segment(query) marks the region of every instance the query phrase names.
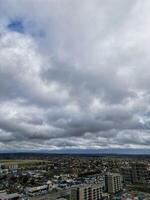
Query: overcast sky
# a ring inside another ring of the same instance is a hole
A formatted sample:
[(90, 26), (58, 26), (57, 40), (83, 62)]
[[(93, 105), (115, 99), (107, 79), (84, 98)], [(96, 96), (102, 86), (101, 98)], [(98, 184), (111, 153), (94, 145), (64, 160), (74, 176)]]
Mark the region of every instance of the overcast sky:
[(150, 0), (144, 0), (52, 0), (0, 0), (0, 150), (46, 150), (66, 148), (88, 149), (109, 148), (148, 148), (150, 144)]

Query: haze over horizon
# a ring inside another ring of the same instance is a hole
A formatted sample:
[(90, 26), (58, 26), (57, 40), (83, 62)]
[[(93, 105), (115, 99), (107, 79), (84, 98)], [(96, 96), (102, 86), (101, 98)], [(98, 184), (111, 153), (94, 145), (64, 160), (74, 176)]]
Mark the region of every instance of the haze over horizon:
[(150, 138), (150, 59), (149, 51), (150, 47), (150, 1), (146, 0), (128, 0), (124, 1), (116, 0), (81, 0), (0, 0), (0, 152), (27, 151), (48, 151), (76, 149), (78, 151), (92, 149), (97, 151), (99, 149), (113, 149), (126, 149), (126, 151), (142, 149), (143, 152), (149, 152)]

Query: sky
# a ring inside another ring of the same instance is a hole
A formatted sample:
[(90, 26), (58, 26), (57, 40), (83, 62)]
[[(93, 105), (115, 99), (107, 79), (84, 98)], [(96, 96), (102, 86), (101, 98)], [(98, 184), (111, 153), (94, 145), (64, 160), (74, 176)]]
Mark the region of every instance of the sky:
[(132, 148), (136, 149), (148, 149), (150, 144), (150, 11), (150, 0), (127, 0), (123, 1), (117, 0), (81, 0), (0, 0), (0, 151), (34, 151), (70, 149), (118, 149), (123, 148), (128, 149)]

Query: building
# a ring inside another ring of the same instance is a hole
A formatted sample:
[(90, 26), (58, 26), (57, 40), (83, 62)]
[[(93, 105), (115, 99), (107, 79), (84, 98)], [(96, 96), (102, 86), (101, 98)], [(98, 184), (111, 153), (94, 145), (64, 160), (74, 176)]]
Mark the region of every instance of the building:
[(130, 166), (126, 167), (122, 167), (121, 169), (121, 173), (123, 177), (123, 180), (125, 184), (149, 184), (150, 182), (150, 166), (146, 163), (142, 163), (142, 162), (140, 163), (132, 163)]
[(150, 169), (148, 165), (144, 163), (134, 163), (131, 165), (132, 171), (132, 180), (133, 184), (149, 184), (150, 182)]
[(132, 168), (129, 166), (125, 166), (127, 167), (122, 167), (121, 169), (121, 173), (123, 177), (123, 182), (126, 184), (133, 184), (133, 177)]
[(18, 200), (20, 197), (20, 195), (16, 193), (10, 194), (9, 194), (4, 193), (0, 194), (0, 200)]
[(102, 199), (103, 191), (103, 185), (101, 184), (94, 184), (92, 185), (84, 185), (79, 187), (73, 188), (71, 190), (71, 198), (69, 199), (74, 200), (100, 200)]
[(106, 173), (105, 179), (106, 185), (106, 189), (108, 193), (114, 194), (120, 191), (121, 191), (123, 186), (122, 185), (122, 176), (118, 173), (108, 173), (107, 175)]
[(40, 194), (44, 194), (47, 193), (49, 188), (48, 189), (48, 185), (42, 185), (44, 186), (31, 187), (27, 187), (25, 190), (26, 194), (28, 194), (30, 196), (35, 196)]

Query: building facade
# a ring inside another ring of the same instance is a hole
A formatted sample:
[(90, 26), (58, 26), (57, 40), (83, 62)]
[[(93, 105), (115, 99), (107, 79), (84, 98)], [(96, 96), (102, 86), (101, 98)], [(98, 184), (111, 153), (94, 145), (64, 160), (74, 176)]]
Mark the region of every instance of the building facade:
[(122, 182), (122, 176), (120, 174), (116, 173), (109, 173), (105, 176), (106, 188), (107, 192), (110, 193), (114, 194), (122, 190), (123, 187)]
[(99, 184), (95, 184), (93, 185), (85, 185), (80, 187), (72, 188), (71, 193), (71, 198), (69, 199), (74, 200), (100, 200), (102, 199), (103, 191), (103, 185)]
[(150, 166), (146, 163), (132, 163), (130, 166), (126, 167), (122, 167), (121, 169), (121, 173), (123, 177), (123, 180), (125, 184), (149, 184), (150, 182)]

